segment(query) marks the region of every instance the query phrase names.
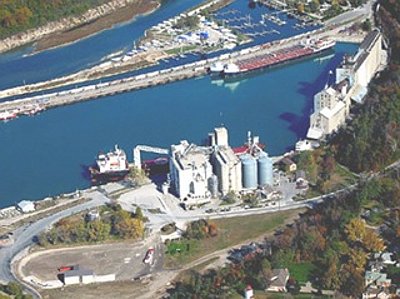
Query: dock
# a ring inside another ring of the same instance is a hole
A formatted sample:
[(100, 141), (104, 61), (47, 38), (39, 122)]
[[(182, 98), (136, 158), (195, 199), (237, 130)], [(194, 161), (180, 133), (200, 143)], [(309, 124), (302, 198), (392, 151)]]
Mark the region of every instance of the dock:
[(244, 60), (249, 59), (298, 44), (302, 40), (308, 36), (316, 38), (328, 37), (334, 35), (332, 30), (327, 30), (323, 28), (293, 37), (252, 47), (229, 53), (220, 55), (219, 57), (203, 60), (161, 70), (101, 83), (50, 93), (8, 101), (0, 103), (0, 111), (13, 111), (19, 115), (23, 114), (18, 112), (23, 107), (34, 104), (40, 101), (43, 109), (48, 109), (95, 99), (120, 93), (132, 91), (164, 84), (205, 75), (212, 64), (218, 61), (222, 63), (239, 63)]

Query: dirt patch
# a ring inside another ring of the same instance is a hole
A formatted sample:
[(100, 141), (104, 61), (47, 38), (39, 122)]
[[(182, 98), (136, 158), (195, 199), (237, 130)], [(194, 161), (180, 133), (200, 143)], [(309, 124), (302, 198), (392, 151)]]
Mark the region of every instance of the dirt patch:
[(38, 41), (36, 45), (36, 51), (40, 51), (74, 42), (83, 38), (94, 34), (100, 31), (110, 28), (114, 25), (122, 22), (126, 22), (139, 15), (150, 13), (161, 5), (156, 1), (139, 0), (123, 8), (121, 8), (109, 14), (94, 21), (70, 30), (50, 35)]
[(21, 262), (21, 271), (24, 277), (32, 275), (42, 280), (57, 280), (58, 267), (68, 265), (76, 265), (93, 270), (95, 274), (100, 275), (110, 274), (115, 273), (117, 280), (131, 280), (141, 272), (146, 270), (146, 266), (142, 261), (146, 251), (143, 242), (135, 243), (123, 242), (125, 243), (104, 244), (100, 245), (82, 246), (75, 248), (52, 249), (36, 252), (29, 256), (25, 260)]
[(43, 290), (41, 294), (44, 299), (60, 299), (58, 298), (69, 299), (83, 298), (87, 299), (118, 298), (123, 299), (134, 298), (138, 298), (139, 295), (143, 294), (143, 289), (145, 285), (140, 282), (134, 282), (118, 282), (95, 284), (88, 285), (82, 286), (76, 285), (62, 288), (62, 289), (47, 290)]

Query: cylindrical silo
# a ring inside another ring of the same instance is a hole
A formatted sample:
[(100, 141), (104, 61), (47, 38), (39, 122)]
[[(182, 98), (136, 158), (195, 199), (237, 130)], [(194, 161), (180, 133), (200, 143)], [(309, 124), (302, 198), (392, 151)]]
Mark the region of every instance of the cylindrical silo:
[(210, 191), (212, 198), (216, 198), (218, 195), (218, 178), (214, 173), (208, 180), (208, 190)]
[(257, 188), (257, 164), (256, 160), (252, 156), (247, 154), (248, 155), (243, 155), (240, 157), (242, 165), (242, 174), (243, 188), (248, 189), (253, 189)]
[(273, 166), (272, 159), (269, 157), (267, 153), (263, 152), (262, 152), (258, 160), (258, 184), (261, 186), (269, 185), (272, 186), (273, 184)]

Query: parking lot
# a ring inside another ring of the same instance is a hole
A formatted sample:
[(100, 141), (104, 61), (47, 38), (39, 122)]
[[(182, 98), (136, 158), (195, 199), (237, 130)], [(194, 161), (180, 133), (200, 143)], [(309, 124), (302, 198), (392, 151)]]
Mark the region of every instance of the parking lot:
[[(22, 272), (24, 276), (34, 276), (42, 281), (57, 280), (58, 268), (62, 266), (78, 265), (81, 267), (93, 270), (96, 275), (116, 274), (116, 280), (131, 280), (140, 276), (156, 272), (162, 268), (164, 252), (162, 245), (151, 240), (144, 242), (128, 242), (99, 245), (84, 246), (68, 249), (53, 249), (37, 252), (25, 258), (22, 264)], [(155, 249), (154, 258), (149, 265), (143, 262), (148, 250), (152, 245)]]

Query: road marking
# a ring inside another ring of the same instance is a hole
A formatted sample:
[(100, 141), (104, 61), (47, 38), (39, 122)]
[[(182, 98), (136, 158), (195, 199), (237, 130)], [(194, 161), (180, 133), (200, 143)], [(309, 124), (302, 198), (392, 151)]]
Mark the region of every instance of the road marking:
[(131, 258), (129, 257), (125, 258), (124, 259), (124, 263), (127, 264), (131, 261)]

